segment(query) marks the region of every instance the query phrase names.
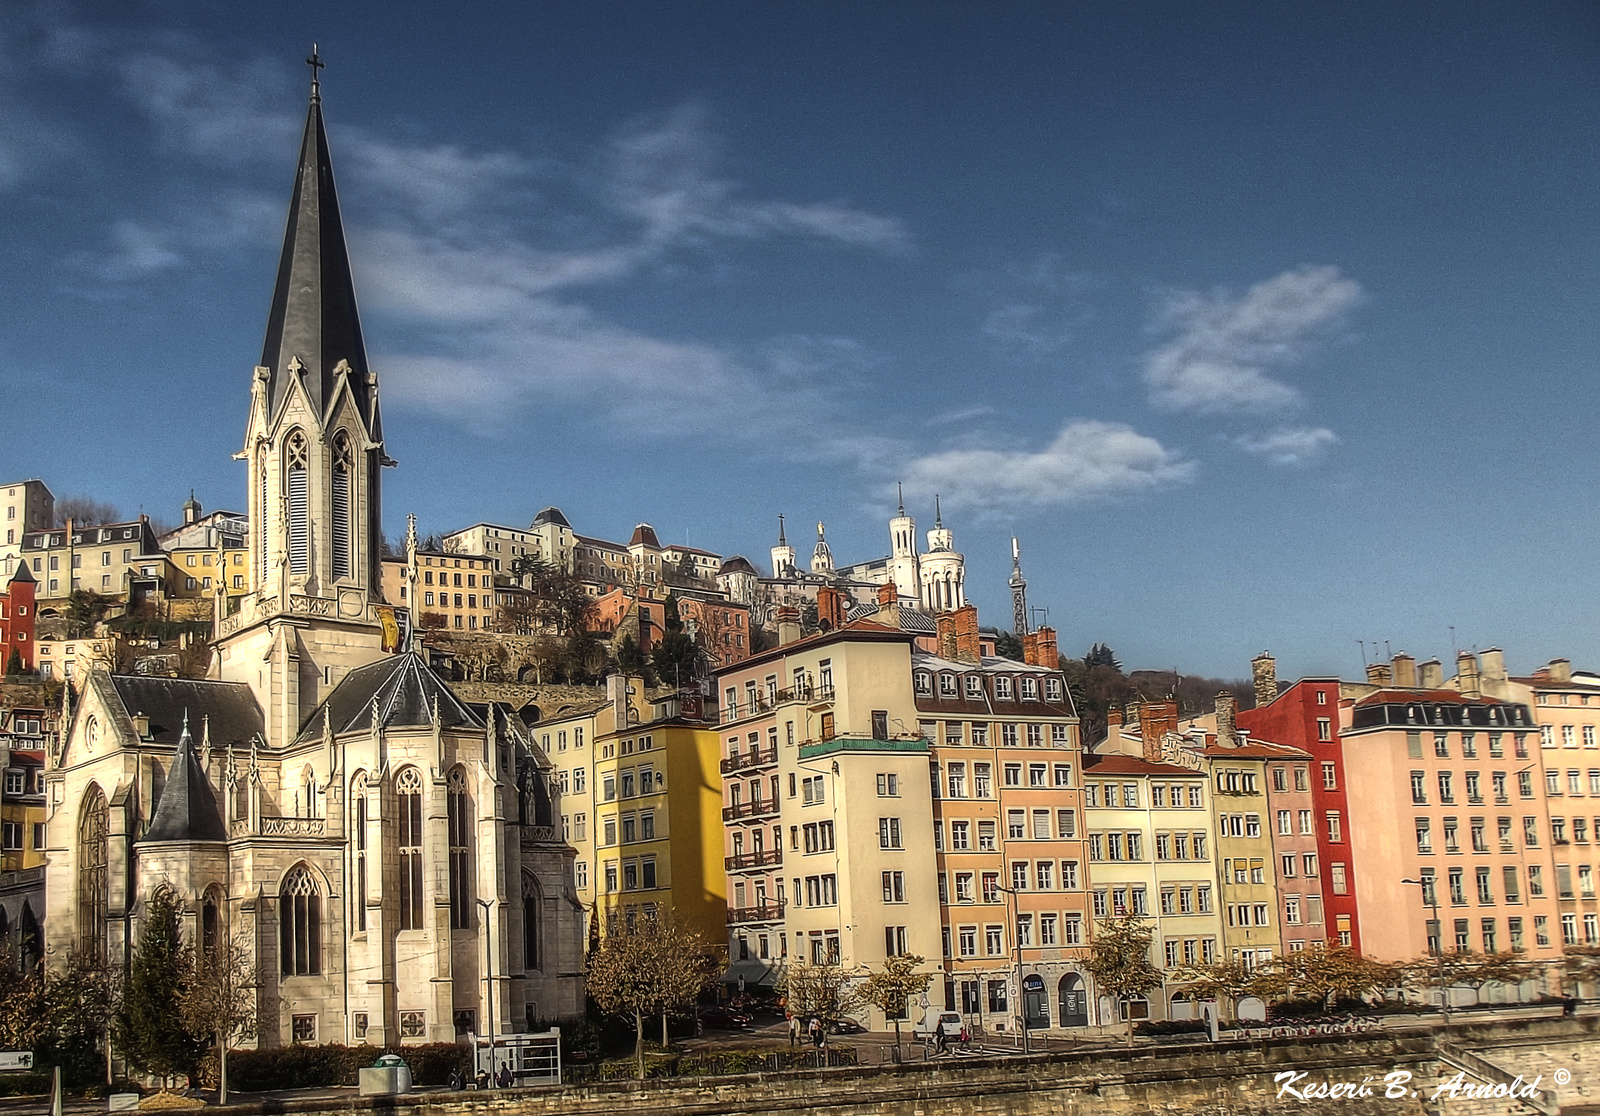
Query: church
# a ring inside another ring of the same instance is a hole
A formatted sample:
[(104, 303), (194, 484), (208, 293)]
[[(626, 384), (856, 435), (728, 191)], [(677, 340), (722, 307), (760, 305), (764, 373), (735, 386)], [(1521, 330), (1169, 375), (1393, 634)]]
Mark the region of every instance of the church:
[(59, 746), (47, 761), (46, 964), (58, 969), (76, 952), (121, 970), (128, 964), (150, 896), (165, 888), (180, 902), (188, 941), (203, 949), (232, 940), (255, 961), (259, 1044), (451, 1042), (466, 1034), (527, 1031), (583, 1013), (584, 912), (575, 897), (572, 850), (559, 831), (551, 766), (511, 707), (461, 702), (410, 645), (381, 589), (381, 481), (387, 466), (377, 374), (368, 366), (337, 200), (314, 58), (310, 102), (261, 360), (251, 379), (242, 459), (248, 472), (250, 541), (248, 592), (218, 599), (211, 677), (192, 681), (92, 672), (84, 679)]

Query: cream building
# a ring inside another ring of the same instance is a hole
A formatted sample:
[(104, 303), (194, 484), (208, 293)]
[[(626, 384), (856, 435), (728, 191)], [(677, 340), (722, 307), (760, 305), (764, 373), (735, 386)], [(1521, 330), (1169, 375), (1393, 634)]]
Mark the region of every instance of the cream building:
[(25, 534), (49, 528), (54, 524), (54, 497), (42, 480), (31, 479), (0, 484), (0, 583), (9, 582), (20, 554), (22, 538)]
[(262, 362), (254, 372), (245, 445), (251, 536), (246, 593), (237, 612), (219, 620), (212, 679), (192, 681), (88, 673), (68, 728), (48, 764), (47, 964), (60, 966), (74, 948), (125, 966), (150, 895), (169, 888), (180, 901), (189, 938), (203, 947), (230, 936), (255, 960), (261, 1043), (451, 1041), (464, 1032), (486, 1030), (491, 1006), (497, 1033), (582, 1014), (582, 917), (573, 894), (572, 849), (559, 838), (549, 765), (520, 721), (501, 706), (464, 704), (398, 639), (380, 584), (380, 470), (387, 465), (375, 373), (367, 367), (317, 89), (314, 85)]

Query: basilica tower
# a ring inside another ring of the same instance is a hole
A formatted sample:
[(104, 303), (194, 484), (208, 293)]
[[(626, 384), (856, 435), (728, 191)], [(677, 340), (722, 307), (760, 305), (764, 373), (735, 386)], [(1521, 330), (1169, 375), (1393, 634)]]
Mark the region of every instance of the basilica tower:
[(368, 367), (336, 192), (314, 58), (310, 102), (260, 364), (254, 370), (245, 445), (238, 456), (249, 468), (250, 588), (237, 613), (219, 619), (218, 670), (222, 679), (249, 682), (267, 714), (269, 744), (293, 737), (303, 717), (346, 672), (381, 655), (381, 468), (393, 464), (384, 451), (377, 376)]
[(895, 584), (899, 597), (906, 602), (913, 602), (919, 598), (921, 590), (920, 566), (916, 546), (916, 526), (914, 518), (907, 514), (904, 505), (903, 494), (899, 494), (897, 515), (888, 522), (891, 539), (891, 550), (887, 564), (889, 580)]

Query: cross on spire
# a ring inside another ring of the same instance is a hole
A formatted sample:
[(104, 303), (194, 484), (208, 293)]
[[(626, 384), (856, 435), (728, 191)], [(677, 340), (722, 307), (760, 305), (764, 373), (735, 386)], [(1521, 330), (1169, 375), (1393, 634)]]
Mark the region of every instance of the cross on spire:
[(317, 44), (314, 43), (311, 56), (305, 60), (307, 65), (311, 68), (311, 96), (314, 100), (319, 98), (319, 70), (325, 68), (325, 64), (320, 59)]

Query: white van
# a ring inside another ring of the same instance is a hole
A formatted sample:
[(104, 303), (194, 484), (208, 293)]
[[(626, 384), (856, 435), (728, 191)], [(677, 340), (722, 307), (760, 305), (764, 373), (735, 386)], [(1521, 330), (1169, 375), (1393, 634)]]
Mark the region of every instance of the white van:
[(932, 1037), (936, 1031), (942, 1031), (948, 1040), (958, 1040), (963, 1028), (962, 1016), (953, 1011), (930, 1007), (919, 1022), (914, 1026), (913, 1037), (919, 1039)]

